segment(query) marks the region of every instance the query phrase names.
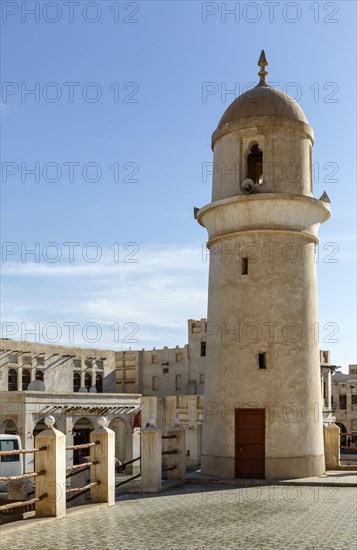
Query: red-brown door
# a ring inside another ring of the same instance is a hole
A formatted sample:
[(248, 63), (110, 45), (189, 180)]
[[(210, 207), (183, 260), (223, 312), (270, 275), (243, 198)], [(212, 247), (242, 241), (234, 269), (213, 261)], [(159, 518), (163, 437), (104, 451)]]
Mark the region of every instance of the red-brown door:
[(235, 476), (243, 478), (254, 478), (259, 479), (265, 477), (265, 409), (235, 409)]

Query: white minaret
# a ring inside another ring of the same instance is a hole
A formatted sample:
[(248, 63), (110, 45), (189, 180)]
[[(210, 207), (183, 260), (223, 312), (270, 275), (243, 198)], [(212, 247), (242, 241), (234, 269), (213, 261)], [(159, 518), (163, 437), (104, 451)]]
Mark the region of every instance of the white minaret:
[(204, 473), (220, 476), (260, 478), (294, 478), (321, 475), (325, 470), (323, 439), (315, 252), (318, 227), (331, 216), (326, 193), (319, 201), (312, 196), (312, 159), (313, 131), (299, 105), (290, 97), (265, 83), (267, 60), (263, 50), (258, 63), (260, 80), (257, 86), (236, 99), (225, 112), (212, 137), (214, 168), (212, 202), (198, 211), (197, 220), (208, 230), (208, 245), (210, 252), (205, 389), (205, 406), (203, 430), (202, 468)]

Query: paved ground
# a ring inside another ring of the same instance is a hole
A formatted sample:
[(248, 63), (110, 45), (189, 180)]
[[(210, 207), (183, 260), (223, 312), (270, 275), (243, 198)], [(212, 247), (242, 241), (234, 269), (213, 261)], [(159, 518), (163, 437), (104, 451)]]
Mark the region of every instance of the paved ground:
[(34, 524), (29, 528), (6, 534), (5, 527), (0, 540), (0, 549), (13, 548), (20, 550), (114, 550), (119, 549), (132, 550), (184, 550), (267, 549), (356, 550), (357, 493), (354, 487), (342, 487), (270, 486), (238, 488), (233, 483), (231, 487), (226, 483), (219, 486), (203, 485), (188, 485), (157, 495), (121, 495), (117, 506), (79, 514), (70, 513), (67, 519)]

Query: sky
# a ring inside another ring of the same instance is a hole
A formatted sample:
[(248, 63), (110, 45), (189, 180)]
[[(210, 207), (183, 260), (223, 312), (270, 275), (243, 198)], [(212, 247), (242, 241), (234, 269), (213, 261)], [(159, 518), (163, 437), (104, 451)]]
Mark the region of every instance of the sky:
[(187, 320), (205, 318), (207, 311), (208, 257), (205, 249), (206, 231), (193, 219), (193, 207), (210, 203), (212, 181), (203, 174), (204, 166), (212, 160), (211, 135), (223, 113), (236, 96), (257, 83), (258, 59), (263, 47), (269, 63), (267, 81), (298, 100), (315, 132), (313, 156), (315, 198), (326, 191), (331, 199), (332, 218), (320, 228), (319, 253), (317, 257), (320, 347), (331, 351), (332, 361), (346, 372), (348, 364), (356, 362), (355, 313), (356, 103), (356, 3), (351, 1), (333, 2), (234, 2), (160, 1), (120, 2), (102, 0), (97, 2), (2, 2), (1, 186), (2, 208), (2, 335), (13, 339), (120, 350), (182, 345), (188, 342)]

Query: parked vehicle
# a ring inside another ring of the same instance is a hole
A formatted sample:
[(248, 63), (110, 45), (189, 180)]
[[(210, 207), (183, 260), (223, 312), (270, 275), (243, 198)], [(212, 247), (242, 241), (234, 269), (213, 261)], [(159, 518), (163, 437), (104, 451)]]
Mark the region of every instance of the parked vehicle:
[[(17, 455), (0, 456), (0, 477), (5, 476), (14, 476), (19, 475), (24, 473), (24, 466), (23, 455), (19, 454), (15, 454)], [(22, 450), (22, 445), (19, 435), (0, 434), (0, 451), (5, 451)], [(7, 488), (8, 482), (0, 482), (0, 492), (7, 492)]]

